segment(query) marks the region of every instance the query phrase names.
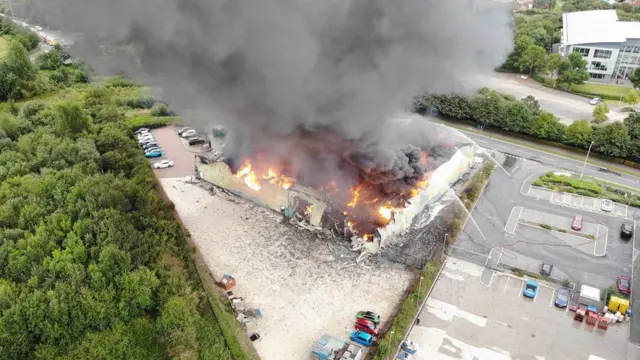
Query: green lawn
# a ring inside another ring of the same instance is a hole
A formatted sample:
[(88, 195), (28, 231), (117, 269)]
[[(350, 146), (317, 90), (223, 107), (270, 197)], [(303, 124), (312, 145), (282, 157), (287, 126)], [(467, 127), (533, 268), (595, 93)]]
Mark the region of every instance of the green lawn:
[(593, 83), (587, 83), (580, 85), (574, 85), (571, 87), (571, 91), (577, 93), (592, 96), (598, 96), (604, 99), (615, 100), (620, 100), (621, 97), (633, 90), (629, 87), (616, 85), (601, 84)]

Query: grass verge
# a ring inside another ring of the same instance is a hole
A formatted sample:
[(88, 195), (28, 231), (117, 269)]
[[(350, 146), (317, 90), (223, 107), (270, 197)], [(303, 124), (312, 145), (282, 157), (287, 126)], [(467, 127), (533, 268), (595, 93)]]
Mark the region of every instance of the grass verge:
[(385, 360), (395, 353), (400, 344), (404, 339), (407, 332), (411, 329), (413, 321), (422, 303), (429, 293), (437, 277), (439, 270), (443, 263), (438, 260), (430, 260), (417, 277), (412, 284), (409, 292), (396, 315), (392, 324), (388, 331), (380, 341), (371, 358), (375, 360)]
[(615, 100), (619, 100), (633, 90), (632, 88), (624, 86), (619, 85), (615, 85), (592, 83), (586, 83), (579, 85), (572, 85), (571, 92), (575, 93), (589, 96), (600, 97), (604, 99)]
[(533, 181), (532, 185), (536, 186), (543, 187), (561, 192), (574, 193), (584, 196), (598, 198), (608, 199), (620, 203), (640, 208), (640, 194), (632, 192), (621, 187), (609, 185), (610, 183), (605, 184), (589, 180), (580, 180), (579, 178), (562, 175), (550, 172)]

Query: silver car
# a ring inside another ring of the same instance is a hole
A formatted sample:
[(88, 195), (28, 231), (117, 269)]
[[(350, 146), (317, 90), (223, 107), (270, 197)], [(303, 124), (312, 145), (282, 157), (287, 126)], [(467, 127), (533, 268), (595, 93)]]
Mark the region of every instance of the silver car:
[(610, 212), (613, 211), (614, 204), (613, 201), (606, 199), (607, 200), (603, 200), (601, 204), (601, 210), (606, 212)]
[(596, 105), (600, 103), (601, 99), (598, 97), (596, 97), (592, 99), (591, 98), (590, 103), (592, 105)]

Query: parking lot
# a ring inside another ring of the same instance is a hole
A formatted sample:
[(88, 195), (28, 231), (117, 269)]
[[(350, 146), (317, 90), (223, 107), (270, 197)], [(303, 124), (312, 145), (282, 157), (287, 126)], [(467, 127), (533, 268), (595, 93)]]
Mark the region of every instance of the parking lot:
[(588, 197), (575, 194), (563, 193), (559, 193), (552, 190), (536, 187), (531, 187), (526, 194), (536, 198), (539, 200), (547, 200), (552, 204), (597, 213), (602, 215), (606, 215), (627, 218), (629, 215), (629, 208), (627, 205), (614, 202), (612, 211), (602, 211), (602, 199)]
[(605, 331), (574, 321), (572, 312), (553, 306), (557, 287), (541, 283), (537, 294), (532, 300), (522, 296), (525, 280), (497, 272), (490, 274), (491, 281), (486, 286), (479, 282), (485, 268), (459, 259), (449, 258), (420, 316), (420, 320), (410, 333), (409, 339), (418, 342), (421, 347), (414, 359), (444, 360), (455, 359), (500, 360), (505, 359), (531, 360), (536, 359), (554, 360), (583, 359), (626, 360), (628, 323), (612, 325)]
[(159, 178), (163, 178), (182, 177), (192, 175), (194, 171), (195, 161), (195, 154), (187, 150), (180, 139), (176, 134), (173, 127), (164, 127), (150, 130), (162, 152), (162, 156), (148, 159), (151, 164), (165, 160), (169, 160), (173, 162), (173, 166), (168, 168), (153, 169)]

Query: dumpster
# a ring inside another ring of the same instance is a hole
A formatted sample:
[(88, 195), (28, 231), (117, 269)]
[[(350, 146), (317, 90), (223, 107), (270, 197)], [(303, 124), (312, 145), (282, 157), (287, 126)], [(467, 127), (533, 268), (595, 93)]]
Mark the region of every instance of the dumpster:
[(609, 311), (614, 313), (619, 311), (621, 313), (626, 313), (629, 307), (629, 300), (614, 296), (611, 296), (608, 306), (609, 307)]

